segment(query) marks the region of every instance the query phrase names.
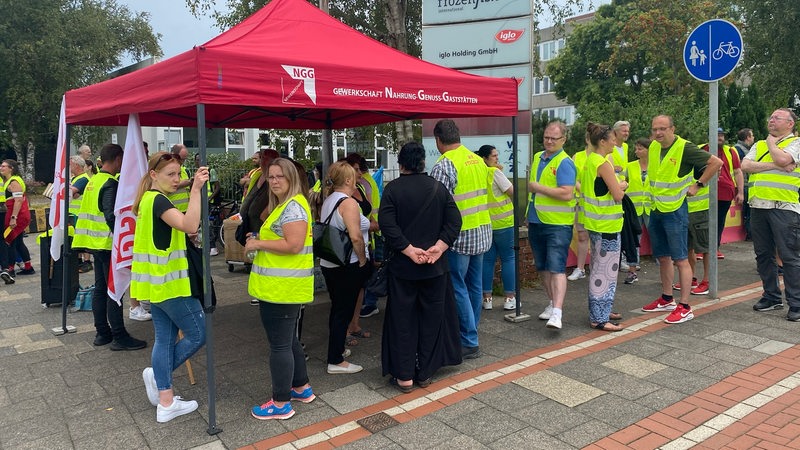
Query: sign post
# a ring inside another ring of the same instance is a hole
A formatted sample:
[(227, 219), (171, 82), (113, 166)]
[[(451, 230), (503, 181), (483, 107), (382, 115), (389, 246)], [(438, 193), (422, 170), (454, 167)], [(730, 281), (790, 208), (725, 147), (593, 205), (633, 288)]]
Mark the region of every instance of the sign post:
[[(683, 50), (683, 58), (685, 67), (692, 76), (700, 81), (709, 83), (709, 124), (708, 133), (709, 153), (717, 144), (718, 116), (718, 81), (731, 73), (741, 60), (744, 48), (741, 33), (732, 23), (718, 18), (701, 23), (688, 37)], [(716, 176), (710, 180), (709, 203), (709, 250), (705, 257), (709, 259), (709, 295), (716, 299), (718, 291), (718, 261), (716, 256), (718, 249), (717, 234), (718, 227), (724, 227), (724, 222), (720, 224), (718, 218), (717, 180)], [(727, 170), (727, 165), (723, 165), (722, 170)]]

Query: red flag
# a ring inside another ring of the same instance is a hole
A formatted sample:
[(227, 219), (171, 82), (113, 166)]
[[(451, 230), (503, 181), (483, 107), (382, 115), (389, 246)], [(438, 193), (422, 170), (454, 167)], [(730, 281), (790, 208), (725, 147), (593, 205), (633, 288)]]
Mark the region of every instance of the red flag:
[(56, 159), (53, 186), (53, 197), (52, 195), (49, 217), (49, 223), (53, 231), (50, 248), (50, 253), (53, 260), (59, 260), (61, 256), (61, 246), (63, 244), (66, 220), (66, 211), (64, 211), (64, 189), (67, 182), (65, 173), (67, 169), (65, 160), (66, 152), (66, 131), (65, 108), (65, 96), (63, 96), (60, 112), (58, 135), (57, 140)]
[(112, 255), (109, 271), (108, 295), (121, 305), (121, 299), (131, 282), (131, 273), (130, 269), (133, 256), (133, 242), (137, 218), (133, 215), (132, 208), (141, 179), (147, 172), (147, 164), (139, 121), (138, 114), (130, 114), (125, 145), (122, 165), (119, 177), (119, 183), (114, 211), (116, 216), (113, 236)]

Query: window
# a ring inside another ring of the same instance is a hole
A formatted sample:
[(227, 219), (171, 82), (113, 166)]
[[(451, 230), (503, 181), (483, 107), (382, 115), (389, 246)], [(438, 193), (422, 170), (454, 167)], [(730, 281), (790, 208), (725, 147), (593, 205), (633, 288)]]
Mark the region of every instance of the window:
[(534, 77), (533, 82), (533, 87), (534, 91), (533, 95), (539, 95), (551, 93), (554, 91), (554, 83), (552, 83), (548, 76), (542, 78)]
[(539, 57), (540, 61), (548, 61), (556, 57), (558, 53), (565, 45), (565, 39), (562, 38), (560, 39), (543, 42), (539, 44)]
[(568, 125), (573, 125), (575, 118), (575, 109), (573, 105), (568, 105), (568, 106), (552, 108), (544, 109), (541, 112), (546, 115), (551, 119), (559, 119), (563, 121)]
[(244, 146), (244, 130), (228, 129), (227, 132), (227, 142), (229, 146)]

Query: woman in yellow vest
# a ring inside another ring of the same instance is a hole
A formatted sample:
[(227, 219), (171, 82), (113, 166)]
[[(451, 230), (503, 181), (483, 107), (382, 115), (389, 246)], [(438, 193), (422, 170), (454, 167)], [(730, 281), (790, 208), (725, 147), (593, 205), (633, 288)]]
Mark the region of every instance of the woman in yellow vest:
[[(193, 412), (198, 406), (196, 401), (186, 401), (174, 395), (171, 373), (205, 344), (205, 316), (199, 299), (192, 296), (189, 278), (189, 263), (186, 255), (187, 233), (195, 233), (200, 223), (201, 206), (200, 202), (201, 190), (208, 179), (208, 168), (200, 167), (195, 174), (186, 213), (180, 213), (167, 196), (176, 191), (181, 180), (180, 160), (174, 155), (166, 152), (158, 152), (150, 158), (148, 172), (141, 180), (137, 197), (133, 205), (133, 211), (137, 216), (131, 272), (131, 298), (150, 301), (155, 337), (151, 358), (153, 367), (144, 368), (143, 377), (149, 401), (157, 408), (157, 422), (164, 423), (176, 417)], [(178, 330), (183, 332), (183, 338), (177, 340)]]
[(590, 122), (587, 126), (587, 132), (593, 151), (588, 157), (581, 175), (581, 201), (583, 205), (583, 223), (589, 234), (590, 244), (590, 275), (588, 293), (589, 315), (591, 326), (606, 331), (621, 331), (622, 327), (610, 321), (616, 288), (621, 248), (620, 233), (623, 223), (622, 199), (627, 185), (626, 181), (619, 182), (615, 173), (614, 166), (606, 158), (613, 149), (617, 138), (611, 126), (594, 124)]
[[(23, 240), (24, 231), (30, 223), (30, 215), (26, 191), (26, 186), (20, 175), (18, 161), (7, 159), (0, 164), (0, 175), (4, 179), (4, 184), (7, 210), (4, 227), (4, 237), (10, 248), (8, 261), (9, 267), (4, 269), (13, 279), (14, 273), (14, 262), (18, 255), (24, 263), (24, 268), (17, 273), (25, 276), (36, 273), (31, 263), (30, 253)], [(2, 278), (7, 281), (5, 277)]]
[(314, 400), (315, 396), (309, 384), (304, 352), (299, 341), (296, 331), (302, 305), (313, 302), (314, 281), (313, 276), (314, 261), (312, 245), (311, 214), (299, 173), (291, 161), (284, 158), (278, 158), (271, 162), (264, 175), (269, 185), (268, 205), (261, 215), (262, 225), (259, 231), (250, 235), (245, 247), (246, 252), (256, 252), (253, 262), (248, 285), (250, 295), (259, 301), (260, 318), (270, 345), (270, 370), (272, 386), (272, 397), (268, 402), (251, 408), (251, 415), (259, 420), (288, 419), (294, 415), (290, 400), (308, 403)]
[[(649, 222), (649, 217), (651, 205), (651, 196), (649, 186), (649, 180), (647, 175), (649, 158), (649, 147), (651, 140), (647, 138), (640, 138), (635, 142), (634, 149), (637, 160), (629, 162), (623, 173), (624, 177), (629, 182), (629, 187), (626, 193), (634, 204), (641, 228), (644, 230)], [(640, 258), (639, 247), (637, 247), (633, 258), (629, 258), (629, 266), (628, 273), (624, 282), (626, 284), (633, 284), (638, 281), (638, 277), (637, 272), (640, 268)], [(637, 235), (637, 242), (641, 242), (641, 233)]]
[(503, 310), (512, 310), (516, 309), (516, 282), (514, 240), (514, 222), (513, 185), (503, 173), (502, 168), (498, 161), (498, 150), (493, 146), (483, 144), (475, 154), (482, 157), (489, 170), (488, 187), (488, 204), (492, 228), (492, 244), (489, 250), (484, 254), (483, 267), (483, 309), (492, 310), (492, 288), (494, 276), (495, 261), (498, 256), (501, 262), (501, 278), (505, 296)]

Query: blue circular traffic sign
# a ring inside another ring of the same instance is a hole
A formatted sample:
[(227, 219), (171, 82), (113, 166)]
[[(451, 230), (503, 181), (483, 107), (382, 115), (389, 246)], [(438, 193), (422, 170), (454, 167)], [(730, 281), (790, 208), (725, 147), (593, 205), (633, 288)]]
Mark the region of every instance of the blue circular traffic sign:
[(704, 82), (712, 82), (723, 78), (732, 72), (741, 59), (744, 49), (741, 34), (734, 24), (720, 19), (713, 19), (705, 22), (698, 26), (689, 36), (684, 46), (683, 57), (685, 67), (694, 78)]

